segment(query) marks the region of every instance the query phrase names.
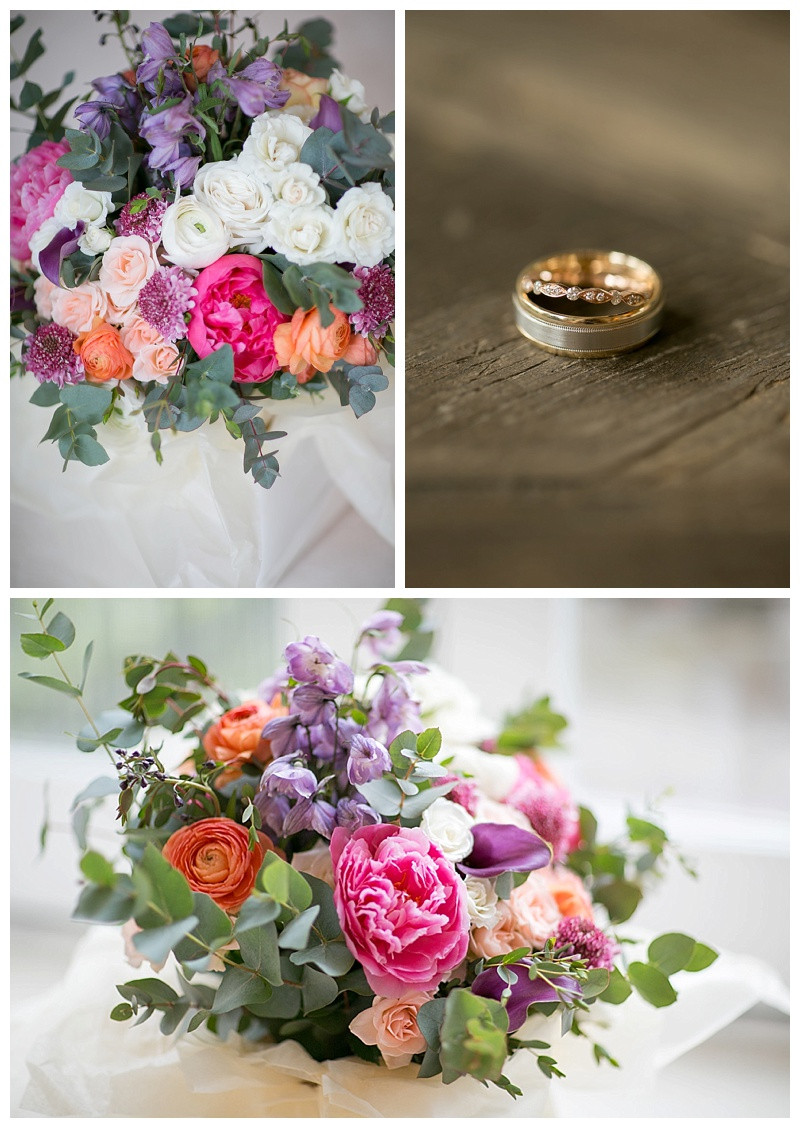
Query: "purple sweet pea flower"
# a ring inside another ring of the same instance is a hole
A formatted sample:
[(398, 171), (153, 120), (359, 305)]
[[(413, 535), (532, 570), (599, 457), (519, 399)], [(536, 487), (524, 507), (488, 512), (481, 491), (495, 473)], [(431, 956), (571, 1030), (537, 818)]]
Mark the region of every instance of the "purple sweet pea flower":
[(193, 102), (188, 96), (180, 102), (153, 113), (142, 112), (138, 131), (152, 150), (147, 159), (148, 167), (162, 174), (172, 172), (176, 182), (184, 186), (192, 183), (202, 158), (193, 152), (186, 138), (194, 133), (204, 139), (206, 131), (205, 126), (192, 115)]
[(264, 771), (260, 781), (259, 790), (266, 790), (269, 795), (283, 794), (293, 798), (302, 798), (309, 797), (315, 794), (318, 784), (314, 773), (289, 757), (282, 757), (271, 762)]
[(258, 688), (257, 694), (258, 698), (270, 703), (276, 695), (285, 693), (289, 690), (288, 673), (285, 667), (280, 667), (271, 675), (262, 681)]
[(264, 789), (257, 791), (253, 801), (254, 805), (261, 815), (264, 827), (276, 837), (283, 837), (285, 819), (290, 810), (290, 801), (285, 795), (271, 795)]
[(291, 676), (300, 683), (317, 686), (332, 695), (348, 693), (353, 689), (354, 679), (352, 670), (315, 636), (307, 636), (302, 642), (292, 643), (287, 646), (285, 654)]
[(388, 746), (400, 732), (407, 730), (419, 732), (423, 729), (420, 717), (419, 704), (412, 696), (407, 682), (404, 677), (393, 674), (385, 676), (372, 704), (367, 729), (369, 734)]
[(298, 746), (298, 732), (299, 718), (294, 715), (275, 717), (266, 724), (262, 732), (262, 737), (270, 743), (272, 754), (275, 759), (296, 753)]
[(402, 642), (402, 633), (399, 629), (403, 622), (403, 615), (398, 612), (390, 611), (379, 611), (370, 617), (362, 626), (359, 636), (359, 644), (363, 645), (378, 660), (387, 655), (398, 650)]
[(142, 34), (141, 47), (144, 57), (136, 72), (137, 83), (142, 85), (151, 93), (155, 93), (159, 72), (164, 71), (164, 89), (160, 92), (168, 96), (178, 93), (183, 89), (179, 74), (167, 65), (177, 60), (177, 51), (169, 34), (162, 24), (153, 21)]
[(530, 961), (523, 959), (508, 968), (517, 975), (516, 982), (509, 986), (501, 977), (496, 966), (488, 968), (477, 976), (470, 988), (473, 994), (500, 1001), (505, 990), (510, 989), (510, 995), (505, 1002), (509, 1020), (509, 1033), (516, 1031), (525, 1023), (529, 1007), (537, 1003), (558, 1002), (564, 993), (576, 999), (581, 996), (581, 989), (577, 980), (568, 975), (551, 977), (550, 982), (538, 977), (529, 978)]
[(347, 775), (351, 784), (362, 784), (380, 777), (383, 773), (391, 768), (391, 759), (387, 749), (380, 742), (362, 734), (356, 734), (351, 741), (347, 769)]
[(552, 852), (548, 844), (536, 834), (508, 824), (478, 823), (471, 828), (473, 837), (473, 849), (464, 861), (457, 863), (457, 868), (468, 875), (486, 878), (494, 877), (507, 871), (528, 872), (545, 867), (552, 861)]
[(314, 118), (309, 123), (310, 128), (315, 130), (321, 127), (329, 128), (335, 134), (341, 132), (343, 128), (343, 124), (340, 106), (333, 98), (324, 94), (320, 98), (320, 103), (318, 111)]
[(293, 711), (299, 718), (301, 724), (305, 726), (317, 726), (331, 720), (335, 710), (334, 702), (330, 694), (318, 686), (312, 685), (301, 685), (294, 690), (291, 697), (291, 707)]
[(74, 108), (74, 116), (78, 119), (79, 128), (85, 132), (94, 131), (102, 141), (109, 137), (114, 108), (111, 104), (98, 100), (84, 102)]
[(309, 797), (298, 800), (284, 820), (283, 831), (284, 836), (289, 836), (301, 830), (309, 829), (314, 830), (325, 838), (330, 838), (336, 825), (336, 809), (327, 801), (320, 799), (315, 800)]
[(342, 749), (347, 747), (352, 736), (361, 731), (360, 727), (352, 718), (340, 717), (338, 721), (338, 726), (334, 723), (328, 723), (311, 728), (311, 748), (315, 757), (319, 760), (328, 763), (333, 760), (337, 750), (341, 753)]
[(339, 800), (336, 809), (336, 824), (353, 833), (363, 826), (378, 824), (381, 820), (379, 814), (364, 801), (356, 798), (348, 797)]
[(229, 75), (225, 67), (218, 61), (210, 68), (206, 82), (210, 88), (218, 82), (235, 100), (244, 115), (253, 118), (263, 113), (269, 108), (282, 108), (291, 96), (289, 91), (280, 89), (283, 72), (279, 66), (263, 57), (250, 63), (239, 72)]

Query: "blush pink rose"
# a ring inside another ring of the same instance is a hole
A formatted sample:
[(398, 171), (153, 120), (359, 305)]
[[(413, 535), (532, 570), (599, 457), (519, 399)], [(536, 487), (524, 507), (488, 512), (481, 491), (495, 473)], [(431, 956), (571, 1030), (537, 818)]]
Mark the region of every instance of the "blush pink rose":
[(521, 947), (529, 947), (536, 951), (542, 948), (549, 937), (554, 935), (561, 919), (561, 913), (545, 879), (538, 873), (531, 873), (523, 884), (513, 890), (508, 900), (497, 901), (498, 919), (492, 927), (480, 927), (473, 929), (471, 943), (473, 952), (480, 957), (489, 958), (506, 953)]
[(70, 150), (67, 141), (56, 142), (45, 141), (25, 154), (11, 166), (10, 185), (10, 197), (11, 253), (14, 258), (26, 263), (31, 258), (30, 239), (48, 218), (52, 217), (57, 204), (69, 184), (74, 180), (69, 170), (58, 167), (56, 161)]
[(398, 998), (375, 997), (370, 1008), (360, 1012), (351, 1022), (349, 1029), (364, 1045), (376, 1045), (389, 1069), (400, 1068), (409, 1064), (414, 1054), (421, 1053), (427, 1049), (427, 1043), (418, 1026), (417, 1015), (420, 1008), (433, 997), (431, 993), (409, 992)]
[(61, 288), (52, 283), (43, 275), (39, 275), (36, 279), (33, 286), (34, 294), (34, 301), (38, 315), (44, 320), (49, 320), (53, 319), (52, 304), (53, 295)]
[(130, 235), (115, 237), (104, 254), (99, 274), (99, 283), (107, 294), (110, 305), (122, 315), (132, 307), (137, 299), (139, 292), (154, 272), (158, 264), (153, 245), (139, 235)]
[(469, 940), (469, 923), (465, 886), (452, 865), (420, 829), (380, 824), (363, 827), (350, 836), (342, 827), (334, 830), (331, 845), (335, 881), (334, 899), (347, 946), (362, 965), (370, 987), (378, 995), (397, 998), (409, 990), (432, 991), (465, 957)]
[(92, 328), (96, 317), (106, 321), (109, 310), (106, 293), (101, 286), (93, 282), (87, 282), (70, 289), (58, 287), (54, 287), (51, 297), (51, 311), (53, 320), (76, 334), (89, 332)]
[(268, 380), (279, 367), (274, 344), (275, 329), (289, 319), (276, 308), (269, 299), (263, 285), (261, 260), (252, 255), (235, 254), (224, 256), (201, 271), (194, 283), (196, 294), (188, 330), (188, 340), (198, 356), (205, 357), (225, 344), (230, 344), (234, 354), (234, 379), (239, 382), (260, 382)]

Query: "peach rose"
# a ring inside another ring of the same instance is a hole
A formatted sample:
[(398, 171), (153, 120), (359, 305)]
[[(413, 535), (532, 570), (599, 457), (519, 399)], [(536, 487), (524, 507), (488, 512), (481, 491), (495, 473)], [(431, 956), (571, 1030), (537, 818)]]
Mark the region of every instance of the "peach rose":
[(99, 274), (99, 283), (108, 296), (111, 306), (122, 315), (136, 302), (139, 292), (156, 269), (157, 263), (153, 246), (141, 236), (132, 235), (115, 237), (104, 254)]
[(125, 346), (135, 358), (144, 348), (165, 340), (140, 314), (137, 306), (128, 310), (121, 322), (119, 329), (121, 338)]
[(259, 832), (257, 844), (249, 850), (249, 831), (243, 826), (229, 818), (213, 817), (189, 824), (176, 831), (166, 842), (162, 852), (167, 861), (184, 876), (192, 890), (208, 894), (225, 912), (235, 913), (251, 893), (266, 852), (272, 851), (283, 856), (267, 836)]
[(276, 696), (269, 705), (261, 700), (248, 701), (224, 714), (210, 726), (203, 738), (203, 747), (210, 758), (229, 765), (228, 769), (217, 778), (217, 785), (223, 785), (241, 776), (240, 764), (252, 761), (261, 764), (267, 764), (272, 758), (269, 742), (261, 739), (261, 734), (267, 722), (279, 716), (287, 715), (288, 709), (280, 704), (280, 697)]
[(288, 369), (302, 383), (310, 379), (314, 371), (328, 372), (337, 360), (344, 357), (350, 343), (351, 333), (349, 321), (343, 312), (331, 307), (335, 319), (327, 328), (323, 328), (316, 307), (308, 311), (301, 309), (296, 310), (291, 321), (278, 325), (274, 334), (274, 346), (279, 365)]
[(36, 279), (33, 286), (34, 296), (34, 301), (37, 312), (42, 320), (51, 320), (53, 316), (52, 313), (52, 300), (54, 293), (61, 288), (56, 286), (48, 279), (43, 275), (39, 275)]
[(101, 286), (93, 282), (87, 282), (71, 289), (56, 287), (51, 295), (52, 319), (76, 334), (90, 332), (96, 319), (105, 320), (109, 312), (107, 297)]
[(535, 951), (540, 949), (548, 938), (556, 932), (561, 916), (557, 904), (544, 879), (537, 873), (531, 873), (523, 884), (514, 889), (507, 901), (498, 901), (497, 908), (500, 918), (492, 928), (482, 927), (473, 929), (471, 936), (471, 946), (476, 955), (487, 958), (506, 953), (520, 947), (530, 947)]
[(79, 335), (72, 346), (83, 362), (87, 381), (102, 383), (112, 380), (123, 380), (132, 377), (133, 356), (125, 347), (116, 328), (96, 318), (92, 329)]
[(541, 871), (543, 877), (562, 917), (579, 917), (590, 921), (594, 920), (592, 904), (586, 888), (578, 875), (571, 871), (560, 867), (549, 869)]
[(430, 993), (408, 992), (398, 998), (375, 997), (370, 1008), (359, 1013), (350, 1023), (350, 1031), (366, 1045), (377, 1045), (385, 1062), (389, 1069), (400, 1068), (409, 1064), (414, 1054), (424, 1052), (428, 1045), (418, 1026), (417, 1015), (420, 1008), (434, 996)]
[(153, 380), (165, 385), (171, 377), (177, 374), (181, 361), (180, 352), (174, 343), (164, 340), (144, 347), (135, 358), (133, 368), (133, 374), (135, 378), (144, 382)]
[(353, 334), (349, 345), (344, 355), (344, 360), (351, 364), (361, 366), (367, 366), (375, 364), (378, 355), (377, 351), (368, 338), (363, 337), (359, 334)]
[(307, 850), (295, 852), (291, 861), (291, 865), (300, 872), (317, 878), (333, 888), (335, 883), (333, 872), (333, 865), (329, 845), (324, 842)]
[(328, 79), (309, 76), (293, 68), (284, 68), (280, 89), (290, 91), (290, 97), (284, 108), (295, 105), (309, 106), (316, 110), (320, 107), (320, 96), (328, 92), (330, 83)]

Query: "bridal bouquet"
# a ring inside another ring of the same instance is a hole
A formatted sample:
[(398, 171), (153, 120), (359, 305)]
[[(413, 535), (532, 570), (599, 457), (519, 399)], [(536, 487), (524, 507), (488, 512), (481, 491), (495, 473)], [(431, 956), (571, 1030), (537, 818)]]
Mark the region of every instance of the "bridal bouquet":
[[(242, 701), (220, 688), (199, 658), (133, 656), (124, 661), (127, 692), (116, 715), (91, 720), (78, 737), (79, 749), (106, 751), (115, 774), (97, 779), (74, 801), (75, 825), (83, 848), (83, 886), (75, 913), (77, 919), (122, 924), (131, 963), (166, 971), (120, 983), (112, 1020), (159, 1018), (163, 1034), (205, 1027), (223, 1039), (235, 1032), (251, 1041), (296, 1041), (317, 1061), (356, 1055), (383, 1068), (450, 1083), (465, 1075), (521, 1095), (504, 1070), (511, 1055), (530, 1053), (546, 1076), (559, 1075), (556, 1048), (541, 1036), (545, 1017), (558, 1016), (563, 1037), (589, 1037), (582, 1024), (592, 1008), (623, 1004), (633, 990), (657, 1008), (676, 1001), (675, 973), (699, 971), (714, 961), (716, 952), (681, 932), (661, 935), (631, 959), (619, 927), (636, 910), (649, 874), (658, 874), (670, 845), (664, 832), (651, 820), (629, 816), (624, 838), (602, 843), (591, 811), (578, 806), (541, 753), (566, 723), (543, 698), (479, 743), (466, 743), (463, 728), (471, 707), (454, 681), (407, 655), (420, 653), (419, 611), (406, 601), (394, 601), (362, 625), (350, 665), (314, 636), (289, 644), (282, 667)], [(88, 718), (83, 692), (89, 649), (80, 685), (68, 676), (61, 654), (75, 641), (72, 622), (34, 603), (37, 631), (21, 636), (27, 655), (57, 661), (59, 676), (23, 675), (76, 698)], [(85, 846), (90, 807), (111, 793), (117, 796), (122, 856), (113, 860)], [(594, 1043), (595, 1057), (618, 1065), (604, 1047)]]
[[(93, 93), (74, 107), (77, 129), (63, 125), (75, 97), (54, 109), (72, 73), (50, 94), (26, 79), (11, 107), (33, 122), (27, 153), (11, 165), (12, 333), (22, 344), (11, 371), (31, 374), (40, 382), (30, 402), (55, 410), (44, 438), (57, 443), (63, 459), (93, 466), (109, 461), (96, 430), (116, 415), (143, 414), (159, 462), (162, 430), (190, 431), (221, 417), (229, 433), (244, 441), (244, 470), (268, 489), (280, 471), (272, 444), (286, 433), (271, 430), (262, 413), (268, 401), (319, 393), (329, 384), (358, 417), (371, 410), (388, 381), (377, 361), (382, 353), (393, 364), (394, 230), (393, 116), (369, 108), (361, 82), (340, 72), (329, 53), (332, 29), (324, 19), (262, 38), (253, 20), (185, 12), (139, 31), (126, 12), (97, 13), (109, 22), (127, 57), (127, 69), (92, 81)], [(12, 80), (21, 79), (44, 50), (38, 30), (12, 65)]]

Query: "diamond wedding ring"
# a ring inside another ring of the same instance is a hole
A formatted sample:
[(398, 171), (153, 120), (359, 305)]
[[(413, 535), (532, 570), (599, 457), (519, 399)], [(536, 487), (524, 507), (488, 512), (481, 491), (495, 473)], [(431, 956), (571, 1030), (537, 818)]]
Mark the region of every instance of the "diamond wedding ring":
[(576, 357), (603, 357), (635, 349), (651, 338), (660, 327), (663, 308), (662, 283), (654, 269), (640, 259), (617, 252), (582, 250), (554, 255), (531, 263), (518, 277), (513, 300), (517, 327), (522, 334), (538, 346), (554, 353)]

